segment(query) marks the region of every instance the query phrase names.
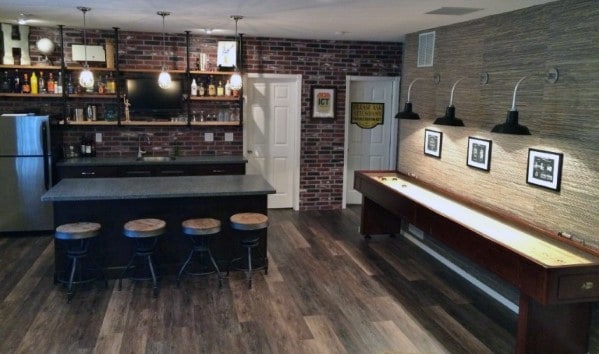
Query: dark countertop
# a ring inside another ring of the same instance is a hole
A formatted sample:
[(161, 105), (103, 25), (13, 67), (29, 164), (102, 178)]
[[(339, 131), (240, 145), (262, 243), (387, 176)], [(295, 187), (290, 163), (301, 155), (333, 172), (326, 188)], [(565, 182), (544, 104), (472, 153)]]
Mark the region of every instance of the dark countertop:
[(275, 194), (275, 189), (260, 175), (219, 175), (217, 176), (189, 176), (167, 177), (136, 177), (114, 178), (99, 178), (87, 179), (83, 178), (63, 179), (42, 196), (42, 201), (50, 202), (71, 201), (96, 200), (141, 199), (164, 198), (199, 197), (241, 196), (246, 195)]
[(240, 155), (226, 155), (222, 156), (180, 156), (173, 160), (168, 159), (160, 161), (137, 161), (135, 156), (127, 157), (101, 158), (97, 157), (79, 158), (65, 159), (57, 162), (57, 166), (116, 166), (139, 165), (184, 165), (192, 164), (196, 165), (201, 164), (230, 164), (247, 163), (247, 159)]

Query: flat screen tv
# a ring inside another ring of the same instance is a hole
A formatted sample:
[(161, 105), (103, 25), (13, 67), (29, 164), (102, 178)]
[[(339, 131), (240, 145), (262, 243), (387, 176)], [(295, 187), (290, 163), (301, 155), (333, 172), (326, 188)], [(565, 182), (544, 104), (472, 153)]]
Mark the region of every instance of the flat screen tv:
[(173, 80), (171, 86), (167, 89), (160, 88), (156, 78), (131, 78), (126, 80), (127, 91), (127, 95), (130, 105), (130, 114), (136, 116), (160, 117), (167, 118), (181, 113), (183, 108), (182, 87), (182, 82)]

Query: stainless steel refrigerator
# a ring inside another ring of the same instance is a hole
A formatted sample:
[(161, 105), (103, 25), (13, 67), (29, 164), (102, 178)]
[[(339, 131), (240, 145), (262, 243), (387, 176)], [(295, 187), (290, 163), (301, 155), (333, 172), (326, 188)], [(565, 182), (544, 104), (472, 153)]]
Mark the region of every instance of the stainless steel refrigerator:
[(53, 230), (53, 216), (51, 203), (41, 202), (41, 197), (52, 185), (52, 158), (50, 141), (49, 116), (15, 115), (5, 114), (0, 116), (0, 232), (6, 233), (19, 232)]

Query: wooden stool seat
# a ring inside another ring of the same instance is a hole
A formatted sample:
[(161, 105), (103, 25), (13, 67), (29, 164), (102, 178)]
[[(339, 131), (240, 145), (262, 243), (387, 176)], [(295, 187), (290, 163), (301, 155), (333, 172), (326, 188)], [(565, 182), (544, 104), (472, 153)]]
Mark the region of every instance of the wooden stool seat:
[(218, 233), (221, 229), (221, 224), (220, 220), (215, 219), (211, 218), (195, 218), (193, 219), (189, 219), (182, 222), (182, 228), (184, 233), (188, 235), (209, 235)]
[(263, 229), (268, 227), (268, 218), (266, 215), (259, 213), (251, 213), (239, 213), (235, 214), (230, 217), (230, 223), (231, 227), (237, 230), (256, 230)]
[(150, 218), (140, 219), (132, 220), (126, 223), (125, 223), (123, 232), (125, 236), (133, 238), (155, 237), (163, 234), (166, 226), (166, 222), (162, 220), (158, 219)]
[(56, 228), (55, 238), (62, 240), (73, 240), (90, 238), (94, 237), (98, 235), (101, 228), (101, 226), (99, 223), (87, 222), (78, 222), (74, 223), (70, 223), (61, 225)]

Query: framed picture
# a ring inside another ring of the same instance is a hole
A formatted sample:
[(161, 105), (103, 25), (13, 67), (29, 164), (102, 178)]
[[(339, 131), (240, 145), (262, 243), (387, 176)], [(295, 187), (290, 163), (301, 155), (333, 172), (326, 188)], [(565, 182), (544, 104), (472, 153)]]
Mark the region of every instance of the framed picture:
[(527, 177), (526, 183), (557, 191), (560, 191), (561, 177), (561, 173), (563, 162), (563, 155), (564, 154), (534, 149), (530, 148), (528, 152)]
[(336, 91), (335, 87), (313, 86), (311, 94), (311, 110), (312, 118), (324, 118), (335, 119), (335, 111)]
[(237, 41), (218, 41), (217, 52), (217, 67), (230, 68), (234, 68), (237, 64), (237, 57), (236, 59), (237, 51)]
[(442, 139), (443, 133), (441, 132), (428, 129), (425, 129), (424, 148), (424, 154), (426, 155), (433, 156), (439, 158), (441, 157), (442, 143)]
[(492, 146), (492, 141), (488, 140), (471, 137), (468, 137), (467, 161), (467, 165), (471, 167), (487, 171), (491, 170), (490, 169), (490, 165)]

